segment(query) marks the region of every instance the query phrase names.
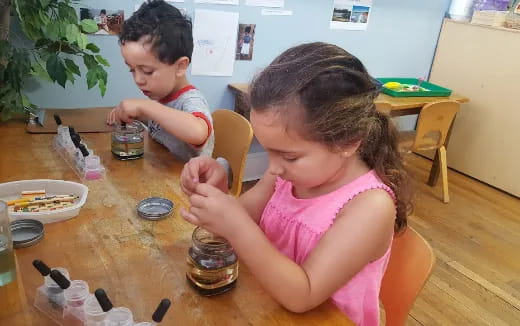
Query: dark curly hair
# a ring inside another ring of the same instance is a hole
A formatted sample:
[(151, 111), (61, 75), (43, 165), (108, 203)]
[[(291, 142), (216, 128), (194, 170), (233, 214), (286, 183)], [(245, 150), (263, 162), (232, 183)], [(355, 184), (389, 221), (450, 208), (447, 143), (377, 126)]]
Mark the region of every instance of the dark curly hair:
[[(280, 55), (266, 68), (255, 77), (250, 87), (250, 103), (253, 110), (260, 112), (268, 110), (277, 110), (288, 119), (288, 124), (297, 128), (303, 137), (325, 144), (332, 150), (339, 150), (360, 140), (359, 155), (370, 168), (374, 169), (383, 182), (391, 188), (395, 195), (397, 215), (394, 229), (397, 233), (406, 227), (408, 215), (412, 209), (410, 181), (397, 145), (398, 136), (396, 128), (388, 116), (376, 110), (374, 101), (380, 90), (379, 84), (371, 77), (360, 60), (340, 47), (326, 43), (317, 42), (300, 45), (289, 49)], [(301, 112), (281, 112), (294, 106), (283, 105), (295, 101), (300, 104)], [(295, 119), (295, 114), (301, 115), (302, 119)]]
[(128, 41), (134, 42), (145, 38), (144, 41), (152, 43), (152, 49), (160, 61), (165, 63), (172, 64), (176, 62), (180, 57), (186, 56), (191, 60), (193, 49), (192, 24), (190, 19), (186, 17), (175, 7), (162, 0), (148, 0), (126, 21), (123, 23), (122, 30), (119, 36), (119, 42), (124, 45)]

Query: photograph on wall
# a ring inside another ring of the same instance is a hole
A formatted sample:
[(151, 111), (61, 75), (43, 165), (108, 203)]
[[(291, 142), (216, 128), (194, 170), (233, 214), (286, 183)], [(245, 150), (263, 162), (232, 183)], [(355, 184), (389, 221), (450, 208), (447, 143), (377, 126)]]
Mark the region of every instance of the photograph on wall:
[(254, 39), (256, 24), (239, 24), (237, 43), (236, 56), (236, 60), (252, 60), (253, 54), (254, 43)]
[(372, 2), (371, 0), (334, 0), (334, 4), (330, 24), (330, 29), (364, 30), (366, 30), (369, 20)]
[(121, 27), (124, 21), (124, 10), (112, 10), (101, 8), (102, 9), (80, 8), (80, 20), (87, 19), (93, 19), (96, 23), (98, 27), (98, 31), (92, 34), (101, 35), (117, 35), (121, 32)]

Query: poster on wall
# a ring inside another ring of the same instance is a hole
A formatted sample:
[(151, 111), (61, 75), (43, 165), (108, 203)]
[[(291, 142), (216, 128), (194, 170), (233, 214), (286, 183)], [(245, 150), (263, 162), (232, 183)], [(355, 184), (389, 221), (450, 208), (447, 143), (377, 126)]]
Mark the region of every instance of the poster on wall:
[(238, 60), (252, 60), (253, 55), (254, 43), (254, 38), (255, 34), (256, 24), (239, 24), (236, 52), (235, 59)]
[(192, 75), (221, 76), (232, 76), (234, 67), (237, 38), (238, 20), (239, 14), (235, 12), (231, 12), (197, 9), (195, 12), (194, 26), (193, 30), (194, 48), (192, 58)]
[(372, 0), (334, 0), (334, 4), (330, 24), (330, 28), (333, 29), (360, 30), (366, 30), (368, 25), (369, 19), (371, 14)]
[(124, 20), (124, 10), (110, 10), (102, 8), (100, 9), (84, 8), (80, 8), (80, 20), (87, 19), (93, 19), (96, 23), (99, 29), (93, 34), (100, 35), (117, 35), (120, 33), (122, 24)]

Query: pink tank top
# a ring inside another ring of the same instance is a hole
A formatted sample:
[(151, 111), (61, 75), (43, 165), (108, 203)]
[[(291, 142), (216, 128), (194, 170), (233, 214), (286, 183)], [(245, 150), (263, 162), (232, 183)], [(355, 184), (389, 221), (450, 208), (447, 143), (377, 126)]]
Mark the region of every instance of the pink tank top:
[[(270, 241), (283, 253), (298, 264), (301, 265), (317, 244), (322, 236), (331, 226), (336, 216), (346, 203), (362, 192), (373, 189), (384, 189), (394, 198), (392, 190), (380, 180), (375, 171), (371, 170), (348, 184), (330, 193), (318, 197), (307, 199), (301, 199), (295, 198), (292, 192), (292, 184), (277, 177), (275, 191), (265, 208), (260, 221), (260, 226)], [(382, 278), (386, 269), (390, 253), (390, 246), (383, 256), (367, 265), (346, 284), (334, 293), (331, 299), (350, 319), (358, 325), (379, 326), (379, 294)]]

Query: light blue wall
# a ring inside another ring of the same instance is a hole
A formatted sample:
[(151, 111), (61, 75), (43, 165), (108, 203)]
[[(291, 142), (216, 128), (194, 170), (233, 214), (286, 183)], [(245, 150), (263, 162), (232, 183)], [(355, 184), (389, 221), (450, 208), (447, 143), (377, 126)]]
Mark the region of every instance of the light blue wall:
[[(293, 10), (293, 16), (261, 16), (261, 8), (244, 6), (245, 0), (240, 0), (240, 6), (194, 4), (192, 0), (187, 1), (178, 5), (187, 9), (188, 15), (193, 16), (195, 7), (200, 8), (231, 11), (239, 11), (241, 23), (257, 23), (253, 61), (236, 61), (233, 77), (188, 76), (189, 80), (205, 94), (212, 108), (232, 108), (234, 101), (232, 94), (227, 89), (227, 84), (237, 82), (248, 82), (254, 73), (266, 65), (278, 54), (289, 47), (303, 42), (316, 41), (323, 41), (337, 44), (361, 58), (371, 73), (377, 77), (389, 76), (398, 77), (419, 77), (428, 75), (443, 17), (451, 0), (373, 0), (373, 9), (367, 31), (329, 30), (329, 24), (334, 0), (285, 0), (285, 9)], [(108, 89), (104, 99), (100, 96), (97, 88), (88, 91), (85, 82), (77, 81), (75, 85), (64, 90), (60, 87), (50, 83), (33, 80), (27, 84), (28, 94), (32, 101), (41, 107), (72, 108), (115, 105), (125, 98), (143, 96), (134, 83), (120, 55), (117, 37), (111, 36), (91, 36), (90, 40), (101, 48), (102, 54), (110, 61)], [(97, 0), (82, 0), (83, 5), (93, 8), (124, 9), (126, 18), (133, 13), (134, 5), (142, 1), (118, 0), (105, 1)]]

